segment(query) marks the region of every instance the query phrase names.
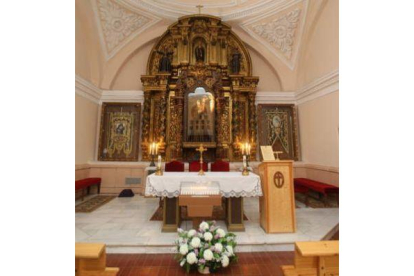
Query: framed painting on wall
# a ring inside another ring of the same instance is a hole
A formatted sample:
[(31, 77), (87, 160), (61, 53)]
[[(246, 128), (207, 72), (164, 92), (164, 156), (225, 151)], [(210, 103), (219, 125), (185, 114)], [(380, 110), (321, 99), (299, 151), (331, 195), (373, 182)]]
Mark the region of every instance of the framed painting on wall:
[(298, 132), (296, 110), (295, 105), (291, 104), (258, 104), (259, 142), (259, 146), (272, 146), (273, 151), (280, 151), (284, 153), (278, 155), (281, 160), (299, 160), (299, 153)]
[(103, 103), (102, 105), (101, 116), (98, 159), (100, 161), (138, 161), (139, 147), (139, 129), (140, 125), (141, 103)]

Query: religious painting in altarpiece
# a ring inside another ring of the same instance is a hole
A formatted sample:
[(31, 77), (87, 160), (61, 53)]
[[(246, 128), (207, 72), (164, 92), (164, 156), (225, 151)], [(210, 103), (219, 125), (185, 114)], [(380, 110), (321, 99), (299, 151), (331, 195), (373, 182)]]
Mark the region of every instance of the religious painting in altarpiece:
[(102, 106), (99, 143), (98, 161), (138, 161), (139, 145), (139, 129), (140, 123), (141, 103), (103, 103)]
[(299, 160), (299, 153), (298, 134), (296, 110), (295, 105), (285, 104), (258, 104), (258, 114), (259, 118), (258, 122), (259, 126), (259, 146), (272, 146), (273, 151), (280, 151), (284, 153), (279, 155), (280, 159), (285, 160)]

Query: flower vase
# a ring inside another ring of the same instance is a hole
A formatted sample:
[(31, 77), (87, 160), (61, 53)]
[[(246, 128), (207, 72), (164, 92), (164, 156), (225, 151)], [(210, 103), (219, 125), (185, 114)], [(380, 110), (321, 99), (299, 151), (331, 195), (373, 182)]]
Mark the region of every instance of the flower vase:
[(205, 266), (204, 269), (201, 269), (201, 267), (198, 268), (198, 272), (201, 274), (210, 274), (210, 272), (209, 267)]

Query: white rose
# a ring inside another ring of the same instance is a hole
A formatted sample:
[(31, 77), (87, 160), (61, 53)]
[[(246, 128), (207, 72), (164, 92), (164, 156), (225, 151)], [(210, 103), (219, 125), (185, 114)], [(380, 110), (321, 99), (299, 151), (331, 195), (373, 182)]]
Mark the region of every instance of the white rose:
[(192, 252), (188, 254), (186, 258), (187, 261), (190, 265), (195, 263), (197, 262), (197, 258), (195, 253), (193, 252)]
[(222, 252), (223, 249), (223, 245), (221, 243), (217, 243), (213, 246), (215, 247), (216, 251), (221, 252)]
[(222, 238), (225, 236), (225, 231), (222, 229), (217, 229), (217, 231), (216, 232), (219, 237)]
[(221, 262), (223, 267), (227, 267), (229, 264), (229, 258), (228, 257), (224, 255)]
[(208, 228), (209, 230), (209, 227), (208, 223), (204, 222), (202, 222), (199, 226), (201, 230), (206, 231)]
[(228, 245), (227, 244), (226, 249), (229, 254), (229, 256), (230, 256), (234, 255), (233, 248), (232, 246)]
[(213, 259), (213, 254), (211, 250), (209, 249), (208, 249), (204, 251), (203, 256), (206, 261), (209, 261)]
[(188, 238), (189, 236), (190, 238), (194, 236), (197, 232), (193, 229), (192, 229), (188, 232), (187, 236), (188, 234)]
[(200, 246), (201, 241), (198, 237), (194, 237), (191, 241), (191, 243), (190, 243), (193, 248), (199, 248)]
[(186, 255), (188, 252), (188, 245), (186, 244), (182, 245), (181, 245), (179, 250), (181, 254), (182, 255)]
[(204, 239), (207, 241), (211, 241), (213, 237), (213, 236), (210, 232), (206, 232), (204, 235)]

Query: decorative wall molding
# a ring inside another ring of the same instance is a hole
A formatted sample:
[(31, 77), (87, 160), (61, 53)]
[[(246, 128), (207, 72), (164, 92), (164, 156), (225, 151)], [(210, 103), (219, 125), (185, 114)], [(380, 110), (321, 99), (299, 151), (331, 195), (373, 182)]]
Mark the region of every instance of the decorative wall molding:
[(99, 104), (100, 98), (101, 100), (102, 91), (97, 87), (88, 81), (77, 75), (75, 75), (75, 93), (97, 104)]
[(289, 103), (294, 104), (296, 103), (295, 92), (267, 92), (261, 91), (256, 93), (256, 105), (259, 104), (263, 104), (282, 103)]
[[(95, 17), (97, 22), (101, 44), (106, 56), (106, 60), (108, 60), (114, 56), (118, 51), (139, 34), (153, 25), (159, 22), (161, 19), (155, 16), (134, 8), (133, 6), (127, 4), (122, 4), (122, 1), (108, 0), (93, 0)], [(127, 7), (122, 6), (127, 5)]]
[(298, 105), (299, 105), (312, 100), (326, 95), (335, 92), (339, 90), (339, 70), (336, 70), (320, 78), (313, 81), (307, 85), (306, 85), (296, 93), (295, 97)]
[[(326, 95), (335, 92), (339, 90), (339, 70), (336, 70), (306, 85), (297, 91), (260, 91), (256, 93), (256, 104), (288, 103), (296, 104), (299, 105)], [(75, 79), (75, 93), (84, 97), (98, 104), (105, 102), (136, 102), (143, 103), (144, 100), (143, 91), (139, 90), (102, 90), (76, 74)]]
[(105, 102), (138, 102), (143, 104), (144, 100), (144, 95), (143, 91), (137, 90), (103, 90), (102, 92), (102, 96), (100, 100), (100, 103)]
[(75, 75), (75, 93), (87, 99), (92, 101), (97, 104), (101, 104), (104, 102), (135, 102), (144, 103), (144, 95), (143, 91), (139, 90), (103, 90), (97, 87), (92, 83), (77, 75)]
[(282, 61), (292, 70), (295, 68), (296, 61), (306, 19), (308, 0), (296, 0), (290, 2), (288, 6), (284, 6), (284, 10), (278, 9), (269, 11), (254, 18), (242, 23), (241, 27)]
[[(236, 1), (223, 1), (215, 3), (211, 1), (207, 2), (204, 0), (202, 14), (208, 14), (219, 17), (224, 21), (235, 20), (263, 12), (271, 8), (282, 6), (284, 6), (286, 2), (290, 2), (292, 0), (269, 0), (251, 1), (251, 4), (245, 5), (248, 1), (244, 0)], [(189, 3), (173, 1), (133, 0), (127, 0), (130, 4), (139, 8), (147, 10), (162, 17), (175, 20), (182, 16), (193, 14), (197, 13), (196, 5), (200, 3)], [(239, 7), (240, 4), (244, 6)]]

